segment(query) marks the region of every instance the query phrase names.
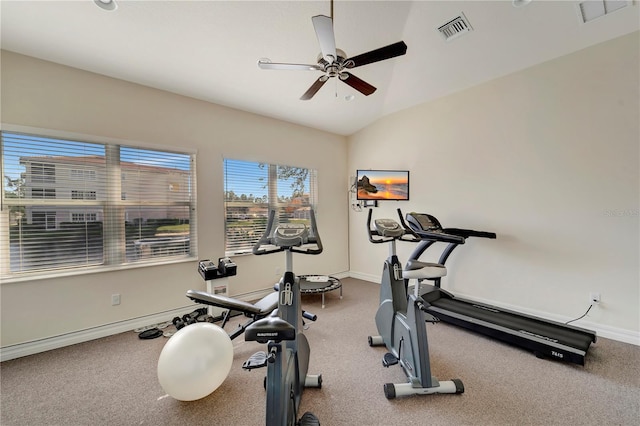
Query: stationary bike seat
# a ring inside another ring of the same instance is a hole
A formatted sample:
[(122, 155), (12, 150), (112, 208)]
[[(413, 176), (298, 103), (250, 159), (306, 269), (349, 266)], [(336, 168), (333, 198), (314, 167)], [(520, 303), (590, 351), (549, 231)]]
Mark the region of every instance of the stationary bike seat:
[(245, 333), (245, 341), (256, 341), (260, 343), (266, 343), (271, 340), (278, 342), (284, 340), (294, 340), (296, 335), (295, 327), (288, 323), (288, 322), (277, 316), (270, 316), (257, 321), (246, 328)]
[(447, 272), (446, 268), (444, 265), (437, 263), (431, 263), (414, 260), (409, 260), (402, 274), (404, 279), (432, 279), (446, 276)]

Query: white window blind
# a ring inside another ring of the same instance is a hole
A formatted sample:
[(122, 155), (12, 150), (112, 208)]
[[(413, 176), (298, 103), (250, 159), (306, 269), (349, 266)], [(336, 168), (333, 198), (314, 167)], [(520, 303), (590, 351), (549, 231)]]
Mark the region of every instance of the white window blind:
[(195, 204), (193, 154), (145, 149), (114, 144), (104, 144), (51, 138), (19, 133), (2, 132), (2, 209), (0, 213), (0, 231), (1, 277), (12, 277), (28, 274), (52, 273), (80, 268), (160, 262), (176, 258), (195, 257)]
[(310, 224), (310, 209), (315, 208), (317, 204), (317, 170), (298, 167), (225, 159), (224, 164), (225, 212), (225, 250), (227, 255), (250, 253), (254, 245), (263, 234), (266, 228), (269, 210), (276, 209), (279, 223), (296, 222)]

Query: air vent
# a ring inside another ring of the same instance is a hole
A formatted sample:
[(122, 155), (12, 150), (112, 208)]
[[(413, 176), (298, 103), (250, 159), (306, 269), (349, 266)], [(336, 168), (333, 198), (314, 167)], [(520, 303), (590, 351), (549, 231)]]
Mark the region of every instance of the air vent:
[(438, 30), (443, 36), (445, 40), (449, 41), (459, 37), (472, 30), (472, 28), (467, 19), (462, 12), (459, 16), (451, 20), (445, 24), (439, 27)]
[(621, 9), (632, 4), (632, 0), (587, 0), (578, 4), (578, 12), (582, 23), (586, 23)]

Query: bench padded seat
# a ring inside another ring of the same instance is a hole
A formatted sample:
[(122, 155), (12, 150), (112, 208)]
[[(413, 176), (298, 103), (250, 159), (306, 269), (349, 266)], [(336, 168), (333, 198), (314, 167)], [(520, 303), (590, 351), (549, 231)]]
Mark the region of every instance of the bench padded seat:
[(189, 298), (199, 303), (210, 305), (226, 309), (234, 310), (253, 315), (264, 315), (269, 313), (277, 307), (278, 303), (278, 293), (276, 292), (271, 293), (254, 304), (237, 299), (219, 295), (215, 295), (207, 292), (194, 290), (188, 290), (186, 295)]

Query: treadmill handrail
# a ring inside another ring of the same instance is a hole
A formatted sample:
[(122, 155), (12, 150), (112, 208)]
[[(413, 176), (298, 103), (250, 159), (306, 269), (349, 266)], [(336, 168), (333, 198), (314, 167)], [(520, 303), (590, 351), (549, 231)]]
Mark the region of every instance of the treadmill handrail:
[(482, 238), (497, 239), (496, 233), (493, 232), (479, 231), (467, 229), (453, 228), (443, 228), (443, 231), (448, 234), (459, 236), (464, 238), (475, 237)]

